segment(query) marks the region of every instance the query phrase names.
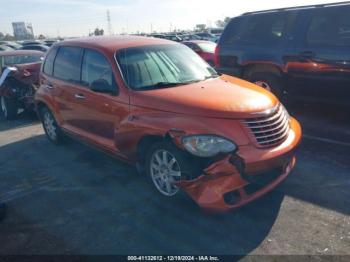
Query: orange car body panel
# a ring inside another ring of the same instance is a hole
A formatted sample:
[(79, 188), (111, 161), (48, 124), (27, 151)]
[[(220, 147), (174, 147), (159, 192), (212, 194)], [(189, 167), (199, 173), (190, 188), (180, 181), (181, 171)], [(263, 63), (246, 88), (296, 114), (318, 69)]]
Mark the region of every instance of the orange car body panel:
[[(245, 162), (247, 173), (256, 173), (271, 169), (277, 166), (283, 166), (288, 169), (273, 183), (261, 192), (248, 197), (243, 197), (237, 205), (231, 206), (223, 202), (223, 194), (230, 190), (243, 188), (247, 183), (234, 166), (228, 162), (229, 156), (215, 163), (203, 170), (203, 174), (193, 181), (184, 181), (179, 184), (201, 207), (214, 211), (223, 211), (237, 207), (256, 199), (276, 186), (287, 176), (290, 170), (295, 163), (294, 155), (301, 138), (301, 127), (295, 119), (290, 118), (290, 130), (287, 139), (279, 145), (271, 148), (260, 148), (252, 140), (241, 120), (255, 117), (253, 113), (267, 111), (280, 103), (275, 96), (262, 88), (243, 80), (225, 75), (217, 78), (186, 85), (163, 89), (157, 89), (145, 91), (135, 91), (128, 88), (123, 80), (122, 75), (114, 59), (115, 52), (122, 48), (147, 45), (176, 44), (170, 41), (160, 39), (127, 37), (123, 38), (108, 38), (102, 37), (64, 41), (55, 46), (66, 45), (94, 49), (105, 55), (111, 65), (119, 90), (118, 95), (103, 94), (94, 92), (84, 87), (58, 80), (41, 73), (41, 87), (36, 94), (36, 103), (38, 107), (41, 102), (49, 107), (54, 114), (60, 127), (66, 132), (84, 141), (129, 163), (138, 163), (138, 145), (143, 138), (149, 136), (165, 137), (169, 135), (176, 146), (183, 150), (181, 139), (184, 135), (207, 134), (213, 134), (227, 138), (235, 142), (239, 148), (237, 153)], [(72, 98), (77, 93), (86, 96), (85, 104)], [(52, 90), (44, 87), (49, 83), (53, 86)]]

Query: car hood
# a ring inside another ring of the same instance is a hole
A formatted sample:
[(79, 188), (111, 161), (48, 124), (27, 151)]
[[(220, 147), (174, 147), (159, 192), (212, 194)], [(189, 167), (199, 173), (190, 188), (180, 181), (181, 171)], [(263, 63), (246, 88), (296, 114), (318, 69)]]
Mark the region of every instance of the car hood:
[(130, 95), (130, 103), (134, 106), (176, 113), (206, 117), (225, 118), (243, 118), (248, 117), (253, 113), (261, 112), (270, 109), (278, 104), (278, 100), (273, 94), (258, 86), (240, 79), (225, 75), (220, 76), (220, 77), (182, 86), (144, 91), (132, 91)]

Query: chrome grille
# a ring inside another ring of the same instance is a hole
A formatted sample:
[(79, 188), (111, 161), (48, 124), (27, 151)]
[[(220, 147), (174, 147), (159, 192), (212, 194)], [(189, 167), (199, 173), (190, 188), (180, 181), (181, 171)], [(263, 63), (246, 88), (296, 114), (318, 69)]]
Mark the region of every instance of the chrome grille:
[(244, 123), (248, 128), (254, 139), (256, 140), (257, 144), (263, 147), (269, 147), (278, 145), (282, 143), (287, 138), (289, 130), (289, 116), (287, 112), (282, 105), (278, 105), (278, 107), (271, 113), (267, 113), (267, 115), (248, 119), (245, 120)]

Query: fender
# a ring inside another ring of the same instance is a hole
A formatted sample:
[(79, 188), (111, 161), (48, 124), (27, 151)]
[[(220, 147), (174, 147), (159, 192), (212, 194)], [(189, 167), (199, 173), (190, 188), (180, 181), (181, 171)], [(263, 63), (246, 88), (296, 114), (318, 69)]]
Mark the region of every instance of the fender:
[(17, 72), (19, 70), (15, 67), (6, 67), (6, 68), (2, 74), (0, 78), (0, 88), (5, 81), (8, 76), (13, 72)]

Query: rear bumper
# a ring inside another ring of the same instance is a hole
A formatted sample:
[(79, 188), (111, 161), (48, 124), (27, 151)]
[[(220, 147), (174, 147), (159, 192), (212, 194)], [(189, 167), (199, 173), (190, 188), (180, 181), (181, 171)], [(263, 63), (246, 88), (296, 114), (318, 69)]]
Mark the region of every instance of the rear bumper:
[[(286, 141), (276, 148), (268, 150), (254, 149), (249, 146), (240, 149), (238, 155), (230, 155), (206, 168), (201, 176), (191, 181), (182, 181), (178, 183), (178, 186), (188, 193), (191, 198), (202, 208), (208, 211), (215, 212), (224, 212), (229, 210), (238, 208), (251, 202), (269, 192), (281, 183), (290, 173), (296, 164), (295, 150), (300, 142), (301, 132), (300, 125), (292, 118), (290, 133)], [(243, 169), (237, 162), (237, 157), (243, 164)]]

